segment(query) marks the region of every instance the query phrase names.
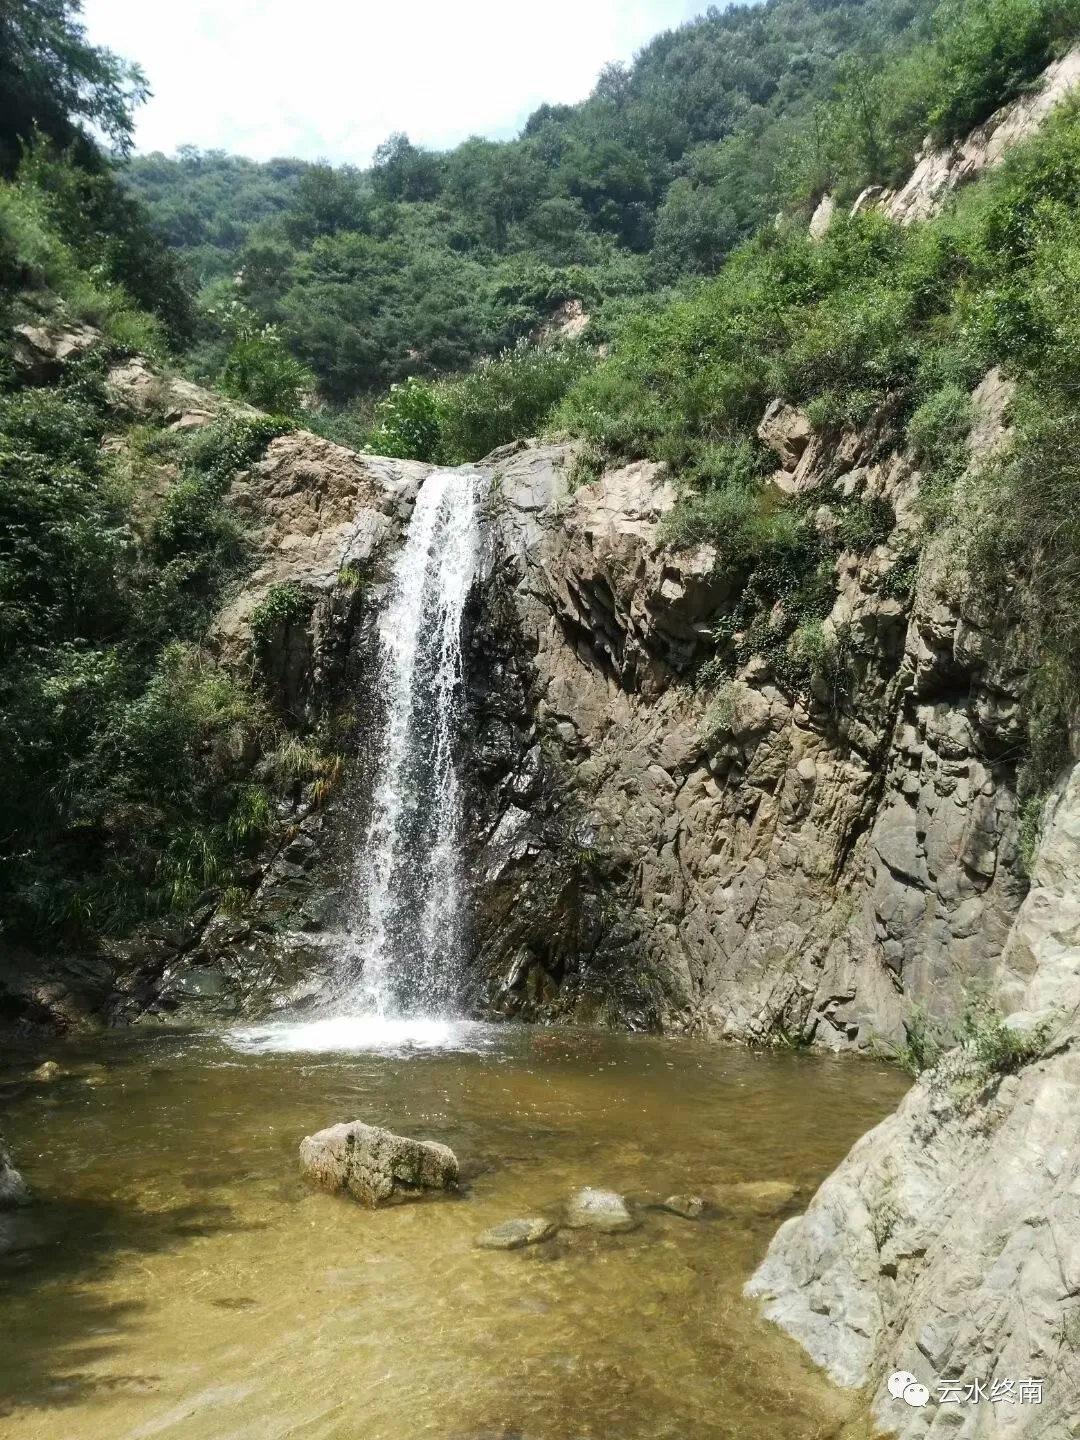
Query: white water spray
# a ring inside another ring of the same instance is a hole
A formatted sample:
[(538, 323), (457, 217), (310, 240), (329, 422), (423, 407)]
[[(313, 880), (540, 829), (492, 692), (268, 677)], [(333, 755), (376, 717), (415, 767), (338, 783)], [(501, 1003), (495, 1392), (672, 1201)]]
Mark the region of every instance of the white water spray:
[(350, 999), (363, 1010), (384, 1016), (413, 1013), (440, 1014), (454, 1009), (460, 946), (460, 882), (458, 852), (460, 799), (453, 754), (462, 680), (461, 630), (464, 607), (473, 581), (478, 544), (478, 476), (466, 469), (432, 471), (421, 486), (404, 545), (394, 566), (389, 595), (378, 624), (383, 668), (380, 681), (385, 718), (370, 825), (360, 855), (347, 958)]

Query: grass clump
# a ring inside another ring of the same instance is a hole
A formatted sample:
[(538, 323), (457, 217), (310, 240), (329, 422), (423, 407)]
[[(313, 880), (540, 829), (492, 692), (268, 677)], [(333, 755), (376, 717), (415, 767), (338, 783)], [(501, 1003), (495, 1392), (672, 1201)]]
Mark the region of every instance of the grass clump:
[(994, 1076), (1014, 1073), (1043, 1056), (1052, 1032), (1052, 1025), (1048, 1020), (1026, 1030), (1014, 1027), (989, 1003), (982, 1001), (968, 1007), (961, 1022), (952, 1027), (933, 1024), (922, 1007), (916, 1007), (904, 1023), (905, 1041), (892, 1052), (892, 1058), (913, 1077), (934, 1069), (949, 1054), (956, 1052), (966, 1077), (984, 1081)]

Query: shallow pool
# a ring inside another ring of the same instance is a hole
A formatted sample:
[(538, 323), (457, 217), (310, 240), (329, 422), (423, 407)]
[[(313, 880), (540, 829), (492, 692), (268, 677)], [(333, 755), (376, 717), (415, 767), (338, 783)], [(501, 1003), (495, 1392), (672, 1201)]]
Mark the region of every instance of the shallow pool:
[[(405, 1440), (739, 1437), (745, 1440), (864, 1435), (860, 1398), (830, 1388), (793, 1343), (761, 1321), (739, 1292), (783, 1217), (799, 1208), (857, 1137), (897, 1104), (904, 1081), (884, 1065), (585, 1031), (468, 1026), (377, 1036), (258, 1028), (234, 1036), (128, 1032), (2, 1057), (2, 1127), (37, 1203), (0, 1224), (0, 1429), (7, 1440)], [(304, 1133), (354, 1117), (452, 1145), (464, 1168), (463, 1194), (369, 1213), (348, 1200), (308, 1189), (297, 1176), (297, 1146)], [(568, 1192), (581, 1184), (616, 1188), (641, 1207), (641, 1227), (616, 1237), (564, 1231), (546, 1244), (509, 1254), (476, 1249), (476, 1234), (506, 1218), (558, 1214)], [(779, 1213), (767, 1203), (732, 1198), (698, 1221), (647, 1207), (675, 1191), (710, 1195), (716, 1186), (766, 1179), (798, 1184), (802, 1197)], [(69, 1074), (38, 1082), (29, 1073), (47, 1055)]]

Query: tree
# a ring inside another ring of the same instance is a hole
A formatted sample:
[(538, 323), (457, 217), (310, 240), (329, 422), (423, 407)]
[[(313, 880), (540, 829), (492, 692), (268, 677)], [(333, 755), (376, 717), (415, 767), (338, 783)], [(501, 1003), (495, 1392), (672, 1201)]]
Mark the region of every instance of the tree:
[(435, 199), (442, 188), (441, 166), (438, 157), (431, 153), (414, 147), (405, 133), (394, 133), (375, 150), (372, 177), (377, 190), (385, 199), (412, 202)]
[(129, 152), (132, 141), (132, 111), (150, 94), (143, 72), (106, 49), (88, 44), (83, 26), (77, 22), (82, 0), (0, 0), (0, 170), (9, 175), (17, 165), (22, 147), (40, 133), (65, 147), (80, 139), (87, 142), (87, 127), (100, 133), (121, 153)]

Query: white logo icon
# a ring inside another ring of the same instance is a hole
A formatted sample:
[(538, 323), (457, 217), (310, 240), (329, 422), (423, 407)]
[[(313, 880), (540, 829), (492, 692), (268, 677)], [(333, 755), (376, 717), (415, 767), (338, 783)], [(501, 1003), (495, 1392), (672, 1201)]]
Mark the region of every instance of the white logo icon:
[(887, 1382), (888, 1391), (893, 1398), (901, 1398), (908, 1386), (917, 1384), (917, 1378), (912, 1372), (898, 1371), (890, 1375)]
[(887, 1382), (887, 1387), (891, 1396), (896, 1399), (902, 1398), (909, 1406), (922, 1407), (928, 1404), (930, 1393), (927, 1387), (918, 1382), (917, 1377), (910, 1372), (898, 1371), (890, 1375)]

